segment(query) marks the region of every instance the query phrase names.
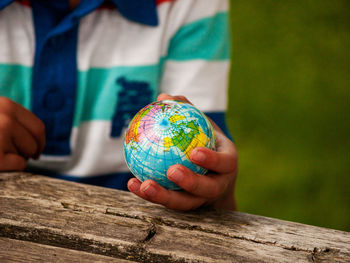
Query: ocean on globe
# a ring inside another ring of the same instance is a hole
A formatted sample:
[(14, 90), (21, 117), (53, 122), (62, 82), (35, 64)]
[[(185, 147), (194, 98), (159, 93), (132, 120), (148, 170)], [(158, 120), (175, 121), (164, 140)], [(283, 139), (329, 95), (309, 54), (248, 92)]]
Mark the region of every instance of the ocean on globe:
[(124, 154), (127, 165), (136, 178), (142, 182), (148, 179), (152, 179), (165, 188), (173, 190), (181, 190), (179, 186), (167, 179), (166, 173), (169, 167), (175, 164), (180, 164), (185, 166), (197, 173), (206, 174), (207, 170), (191, 162), (189, 158), (191, 152), (194, 148), (201, 146), (215, 150), (215, 137), (213, 127), (203, 113), (192, 105), (181, 101), (167, 100), (153, 102), (141, 109), (134, 117), (131, 121), (125, 134), (124, 145)]

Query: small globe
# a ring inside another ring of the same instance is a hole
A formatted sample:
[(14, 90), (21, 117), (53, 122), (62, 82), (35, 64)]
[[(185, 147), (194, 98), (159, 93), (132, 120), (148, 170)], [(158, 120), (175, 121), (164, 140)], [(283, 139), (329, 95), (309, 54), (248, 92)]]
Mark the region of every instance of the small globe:
[(152, 179), (165, 188), (173, 190), (181, 190), (179, 186), (167, 179), (166, 173), (169, 167), (175, 164), (180, 164), (185, 166), (197, 173), (206, 174), (207, 170), (191, 162), (189, 158), (191, 152), (194, 148), (201, 146), (215, 150), (215, 137), (212, 125), (201, 111), (190, 104), (181, 101), (167, 100), (152, 103), (146, 106), (137, 113), (131, 121), (125, 134), (124, 145), (124, 154), (127, 165), (136, 178), (142, 182), (148, 179)]

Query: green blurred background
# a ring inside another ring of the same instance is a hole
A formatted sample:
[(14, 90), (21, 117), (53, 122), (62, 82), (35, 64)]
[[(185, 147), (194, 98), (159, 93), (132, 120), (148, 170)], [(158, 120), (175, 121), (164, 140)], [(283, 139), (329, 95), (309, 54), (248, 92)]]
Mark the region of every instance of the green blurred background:
[(346, 0), (323, 1), (319, 0), (291, 1), (253, 0), (248, 1), (235, 0), (231, 2), (231, 18), (233, 46), (228, 121), (230, 129), (235, 138), (240, 157), (239, 162), (239, 175), (237, 183), (237, 198), (240, 211), (341, 230), (350, 231), (350, 46), (350, 1)]

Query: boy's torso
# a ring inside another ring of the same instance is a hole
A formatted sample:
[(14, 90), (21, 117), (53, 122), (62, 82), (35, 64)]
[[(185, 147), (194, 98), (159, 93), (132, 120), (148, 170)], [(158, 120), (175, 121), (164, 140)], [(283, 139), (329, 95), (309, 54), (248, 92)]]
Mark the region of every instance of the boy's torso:
[[(208, 16), (213, 14), (192, 14), (192, 17), (185, 18), (188, 6), (182, 5), (184, 13), (176, 12), (182, 15), (174, 17), (174, 13), (172, 1), (158, 1), (157, 10), (159, 25), (155, 26), (140, 23), (126, 19), (116, 8), (99, 8), (81, 18), (78, 31), (76, 60), (77, 66), (76, 78), (77, 86), (75, 93), (73, 118), (70, 124), (69, 137), (61, 136), (63, 145), (56, 147), (60, 142), (59, 134), (54, 138), (55, 144), (37, 161), (30, 162), (31, 167), (53, 171), (57, 173), (82, 177), (128, 172), (122, 153), (123, 130), (134, 114), (145, 105), (154, 100), (161, 90), (163, 65), (167, 53), (170, 40), (185, 22), (189, 24), (203, 16)], [(32, 7), (16, 1), (0, 11), (0, 94), (8, 97), (33, 111), (33, 92), (32, 85), (34, 58), (36, 48)], [(40, 108), (46, 114), (51, 114), (54, 120), (63, 111), (69, 99), (60, 91), (60, 87), (52, 86), (43, 91)], [(51, 39), (48, 44), (57, 56), (64, 56), (65, 40), (63, 34)], [(59, 121), (46, 122), (47, 134), (65, 125)], [(227, 7), (223, 5), (221, 12)], [(69, 149), (64, 148), (68, 145)]]

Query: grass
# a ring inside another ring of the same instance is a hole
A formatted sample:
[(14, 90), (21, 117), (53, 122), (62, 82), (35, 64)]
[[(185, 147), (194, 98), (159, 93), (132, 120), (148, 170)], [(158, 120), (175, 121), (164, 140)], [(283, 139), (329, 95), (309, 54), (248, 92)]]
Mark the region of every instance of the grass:
[(324, 1), (308, 0), (304, 1), (236, 0), (231, 2), (231, 14), (233, 47), (229, 103), (228, 122), (240, 154), (240, 170), (237, 185), (237, 199), (241, 211), (326, 227), (350, 231), (350, 51), (350, 22), (348, 18), (349, 2), (345, 0)]

